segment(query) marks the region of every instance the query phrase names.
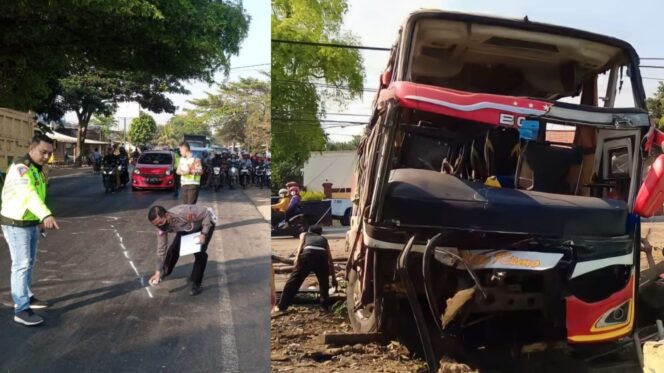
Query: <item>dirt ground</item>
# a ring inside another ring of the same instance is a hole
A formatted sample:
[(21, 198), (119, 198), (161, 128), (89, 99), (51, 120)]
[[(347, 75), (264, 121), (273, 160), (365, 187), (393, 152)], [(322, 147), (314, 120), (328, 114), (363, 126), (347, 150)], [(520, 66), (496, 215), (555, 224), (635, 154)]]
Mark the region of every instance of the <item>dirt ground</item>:
[[(340, 300), (332, 312), (327, 313), (320, 310), (315, 302), (317, 291), (316, 278), (312, 276), (303, 284), (299, 298), (304, 304), (293, 305), (288, 313), (273, 318), (271, 327), (272, 335), (272, 372), (279, 372), (365, 372), (422, 372), (425, 366), (424, 360), (411, 358), (406, 348), (397, 342), (387, 344), (373, 343), (339, 347), (327, 346), (323, 343), (324, 332), (352, 332), (351, 327), (344, 312), (339, 310), (345, 306)], [(644, 238), (649, 232), (648, 238), (653, 248), (653, 256), (656, 263), (663, 261), (664, 235), (664, 223), (643, 223), (642, 230)], [(283, 257), (294, 255), (299, 240), (284, 238), (272, 239), (273, 254)], [(346, 258), (345, 240), (343, 232), (327, 235), (335, 258)], [(287, 278), (287, 274), (277, 274), (275, 278), (277, 292), (281, 290)], [(339, 260), (336, 265), (338, 278), (342, 283), (344, 262)], [(642, 253), (641, 270), (648, 268), (646, 257)], [(337, 294), (341, 300), (343, 294)], [(457, 370), (444, 370), (450, 372)]]
[[(272, 337), (272, 372), (279, 372), (349, 372), (417, 372), (424, 369), (425, 364), (422, 360), (410, 358), (408, 350), (396, 341), (388, 344), (374, 343), (346, 346), (326, 346), (323, 341), (324, 332), (353, 332), (344, 312), (338, 310), (346, 306), (341, 299), (337, 302), (332, 312), (323, 312), (315, 302), (317, 295), (317, 282), (314, 276), (310, 276), (303, 285), (301, 291), (307, 292), (298, 296), (302, 303), (311, 300), (312, 304), (298, 304), (291, 307), (287, 313), (273, 318), (271, 327)], [(299, 240), (287, 238), (274, 238), (272, 242), (272, 254), (287, 258), (295, 254)], [(344, 232), (327, 235), (334, 258), (346, 258)], [(337, 261), (335, 265), (339, 281), (343, 287), (345, 262)], [(284, 274), (276, 274), (275, 279), (277, 292), (281, 291), (288, 275)], [(337, 294), (338, 299), (344, 294)]]

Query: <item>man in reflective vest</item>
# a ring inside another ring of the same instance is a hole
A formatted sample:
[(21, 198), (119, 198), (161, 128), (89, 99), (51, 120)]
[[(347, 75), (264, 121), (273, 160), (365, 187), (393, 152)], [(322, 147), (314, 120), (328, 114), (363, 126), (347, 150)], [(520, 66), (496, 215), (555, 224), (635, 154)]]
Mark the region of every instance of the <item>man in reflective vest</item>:
[(203, 171), (201, 160), (198, 158), (194, 157), (187, 142), (182, 142), (179, 147), (181, 156), (178, 167), (176, 172), (180, 177), (182, 200), (183, 204), (196, 204), (199, 192), (201, 175)]
[(53, 151), (52, 140), (44, 135), (40, 134), (34, 136), (29, 147), (29, 152), (25, 157), (9, 167), (2, 191), (2, 208), (0, 212), (0, 220), (4, 237), (8, 244), (12, 261), (11, 270), (11, 292), (15, 307), (14, 321), (27, 326), (42, 324), (43, 319), (34, 313), (32, 309), (47, 308), (49, 303), (36, 299), (31, 289), (32, 272), (36, 257), (37, 245), (40, 235), (44, 229), (59, 229), (58, 224), (45, 203), (46, 190), (41, 167), (46, 164)]

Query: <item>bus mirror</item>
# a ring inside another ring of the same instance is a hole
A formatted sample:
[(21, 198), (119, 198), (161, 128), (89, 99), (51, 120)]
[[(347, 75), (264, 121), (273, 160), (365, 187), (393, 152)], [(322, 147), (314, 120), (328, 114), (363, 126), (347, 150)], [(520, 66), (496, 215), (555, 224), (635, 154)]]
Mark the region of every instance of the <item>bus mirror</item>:
[(662, 206), (664, 203), (664, 154), (659, 156), (651, 166), (637, 195), (634, 206), (634, 212), (640, 216), (645, 217), (651, 217), (661, 210)]

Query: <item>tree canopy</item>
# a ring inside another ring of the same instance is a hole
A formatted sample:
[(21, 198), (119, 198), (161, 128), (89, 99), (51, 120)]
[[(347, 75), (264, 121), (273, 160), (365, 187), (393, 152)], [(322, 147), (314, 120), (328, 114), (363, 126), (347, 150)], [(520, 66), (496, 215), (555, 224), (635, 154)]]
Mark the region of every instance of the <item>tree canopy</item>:
[[(334, 100), (341, 104), (358, 96), (362, 92), (364, 76), (361, 54), (353, 49), (302, 45), (274, 42), (272, 46), (272, 146), (273, 158), (276, 165), (273, 175), (275, 182), (281, 183), (286, 176), (280, 174), (278, 163), (289, 163), (299, 170), (312, 152), (324, 150), (326, 142), (324, 132), (320, 124), (320, 119), (325, 113), (325, 100)], [(345, 0), (272, 0), (272, 39), (341, 44), (354, 44), (358, 42), (352, 34), (341, 31), (343, 16), (349, 8)]]
[(325, 150), (330, 151), (353, 150), (358, 149), (361, 137), (358, 135), (354, 135), (350, 141), (344, 142), (327, 142)]
[(184, 134), (211, 136), (210, 128), (206, 122), (202, 118), (191, 111), (184, 112), (186, 113), (173, 116), (166, 125), (158, 127), (154, 143), (158, 145), (163, 145), (171, 147), (176, 147), (184, 138)]
[(192, 0), (133, 0), (99, 1), (64, 0), (55, 3), (49, 0), (9, 0), (0, 2), (0, 103), (0, 107), (9, 107), (20, 110), (34, 109), (53, 98), (53, 91), (60, 79), (72, 75), (72, 67), (82, 63), (101, 69), (113, 71), (130, 71), (164, 80), (202, 79), (211, 82), (215, 71), (228, 69), (230, 56), (238, 53), (241, 41), (247, 36), (249, 18), (240, 2), (229, 0), (204, 1)]
[(102, 140), (109, 140), (110, 138), (111, 130), (116, 127), (118, 123), (114, 116), (108, 115), (102, 115), (98, 116), (95, 116), (91, 119), (90, 124), (100, 127), (101, 135)]
[(146, 145), (151, 143), (157, 131), (157, 126), (153, 117), (144, 111), (140, 111), (139, 117), (132, 119), (131, 126), (128, 136), (130, 142), (136, 145)]
[(658, 121), (658, 125), (657, 125), (659, 129), (664, 129), (664, 82), (659, 82), (657, 90), (653, 97), (647, 98), (646, 102), (650, 115), (656, 117)]
[(240, 78), (240, 81), (228, 82), (219, 84), (216, 93), (207, 93), (206, 98), (196, 99), (190, 102), (195, 105), (194, 112), (215, 129), (217, 140), (223, 143), (242, 143), (246, 150), (254, 152), (265, 151), (271, 137), (270, 128), (270, 82), (251, 78)]
[(112, 71), (97, 68), (84, 64), (77, 64), (76, 69), (71, 71), (69, 75), (59, 80), (51, 102), (46, 111), (56, 116), (61, 115), (68, 111), (74, 111), (77, 116), (79, 129), (77, 139), (77, 154), (81, 154), (81, 147), (87, 136), (87, 127), (93, 115), (102, 116), (110, 116), (116, 111), (118, 102), (135, 101), (145, 108), (157, 113), (164, 112), (173, 113), (176, 108), (165, 93), (189, 93), (178, 81), (172, 78), (160, 79), (144, 73)]

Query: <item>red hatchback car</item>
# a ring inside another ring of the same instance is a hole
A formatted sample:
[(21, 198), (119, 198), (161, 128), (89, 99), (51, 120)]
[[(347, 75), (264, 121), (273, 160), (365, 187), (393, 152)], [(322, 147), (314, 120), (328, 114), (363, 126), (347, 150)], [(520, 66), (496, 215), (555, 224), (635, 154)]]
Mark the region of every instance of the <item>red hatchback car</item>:
[(171, 190), (175, 187), (174, 176), (175, 169), (174, 166), (174, 155), (169, 151), (146, 151), (140, 155), (135, 166), (132, 175), (132, 190), (143, 189), (167, 189)]

